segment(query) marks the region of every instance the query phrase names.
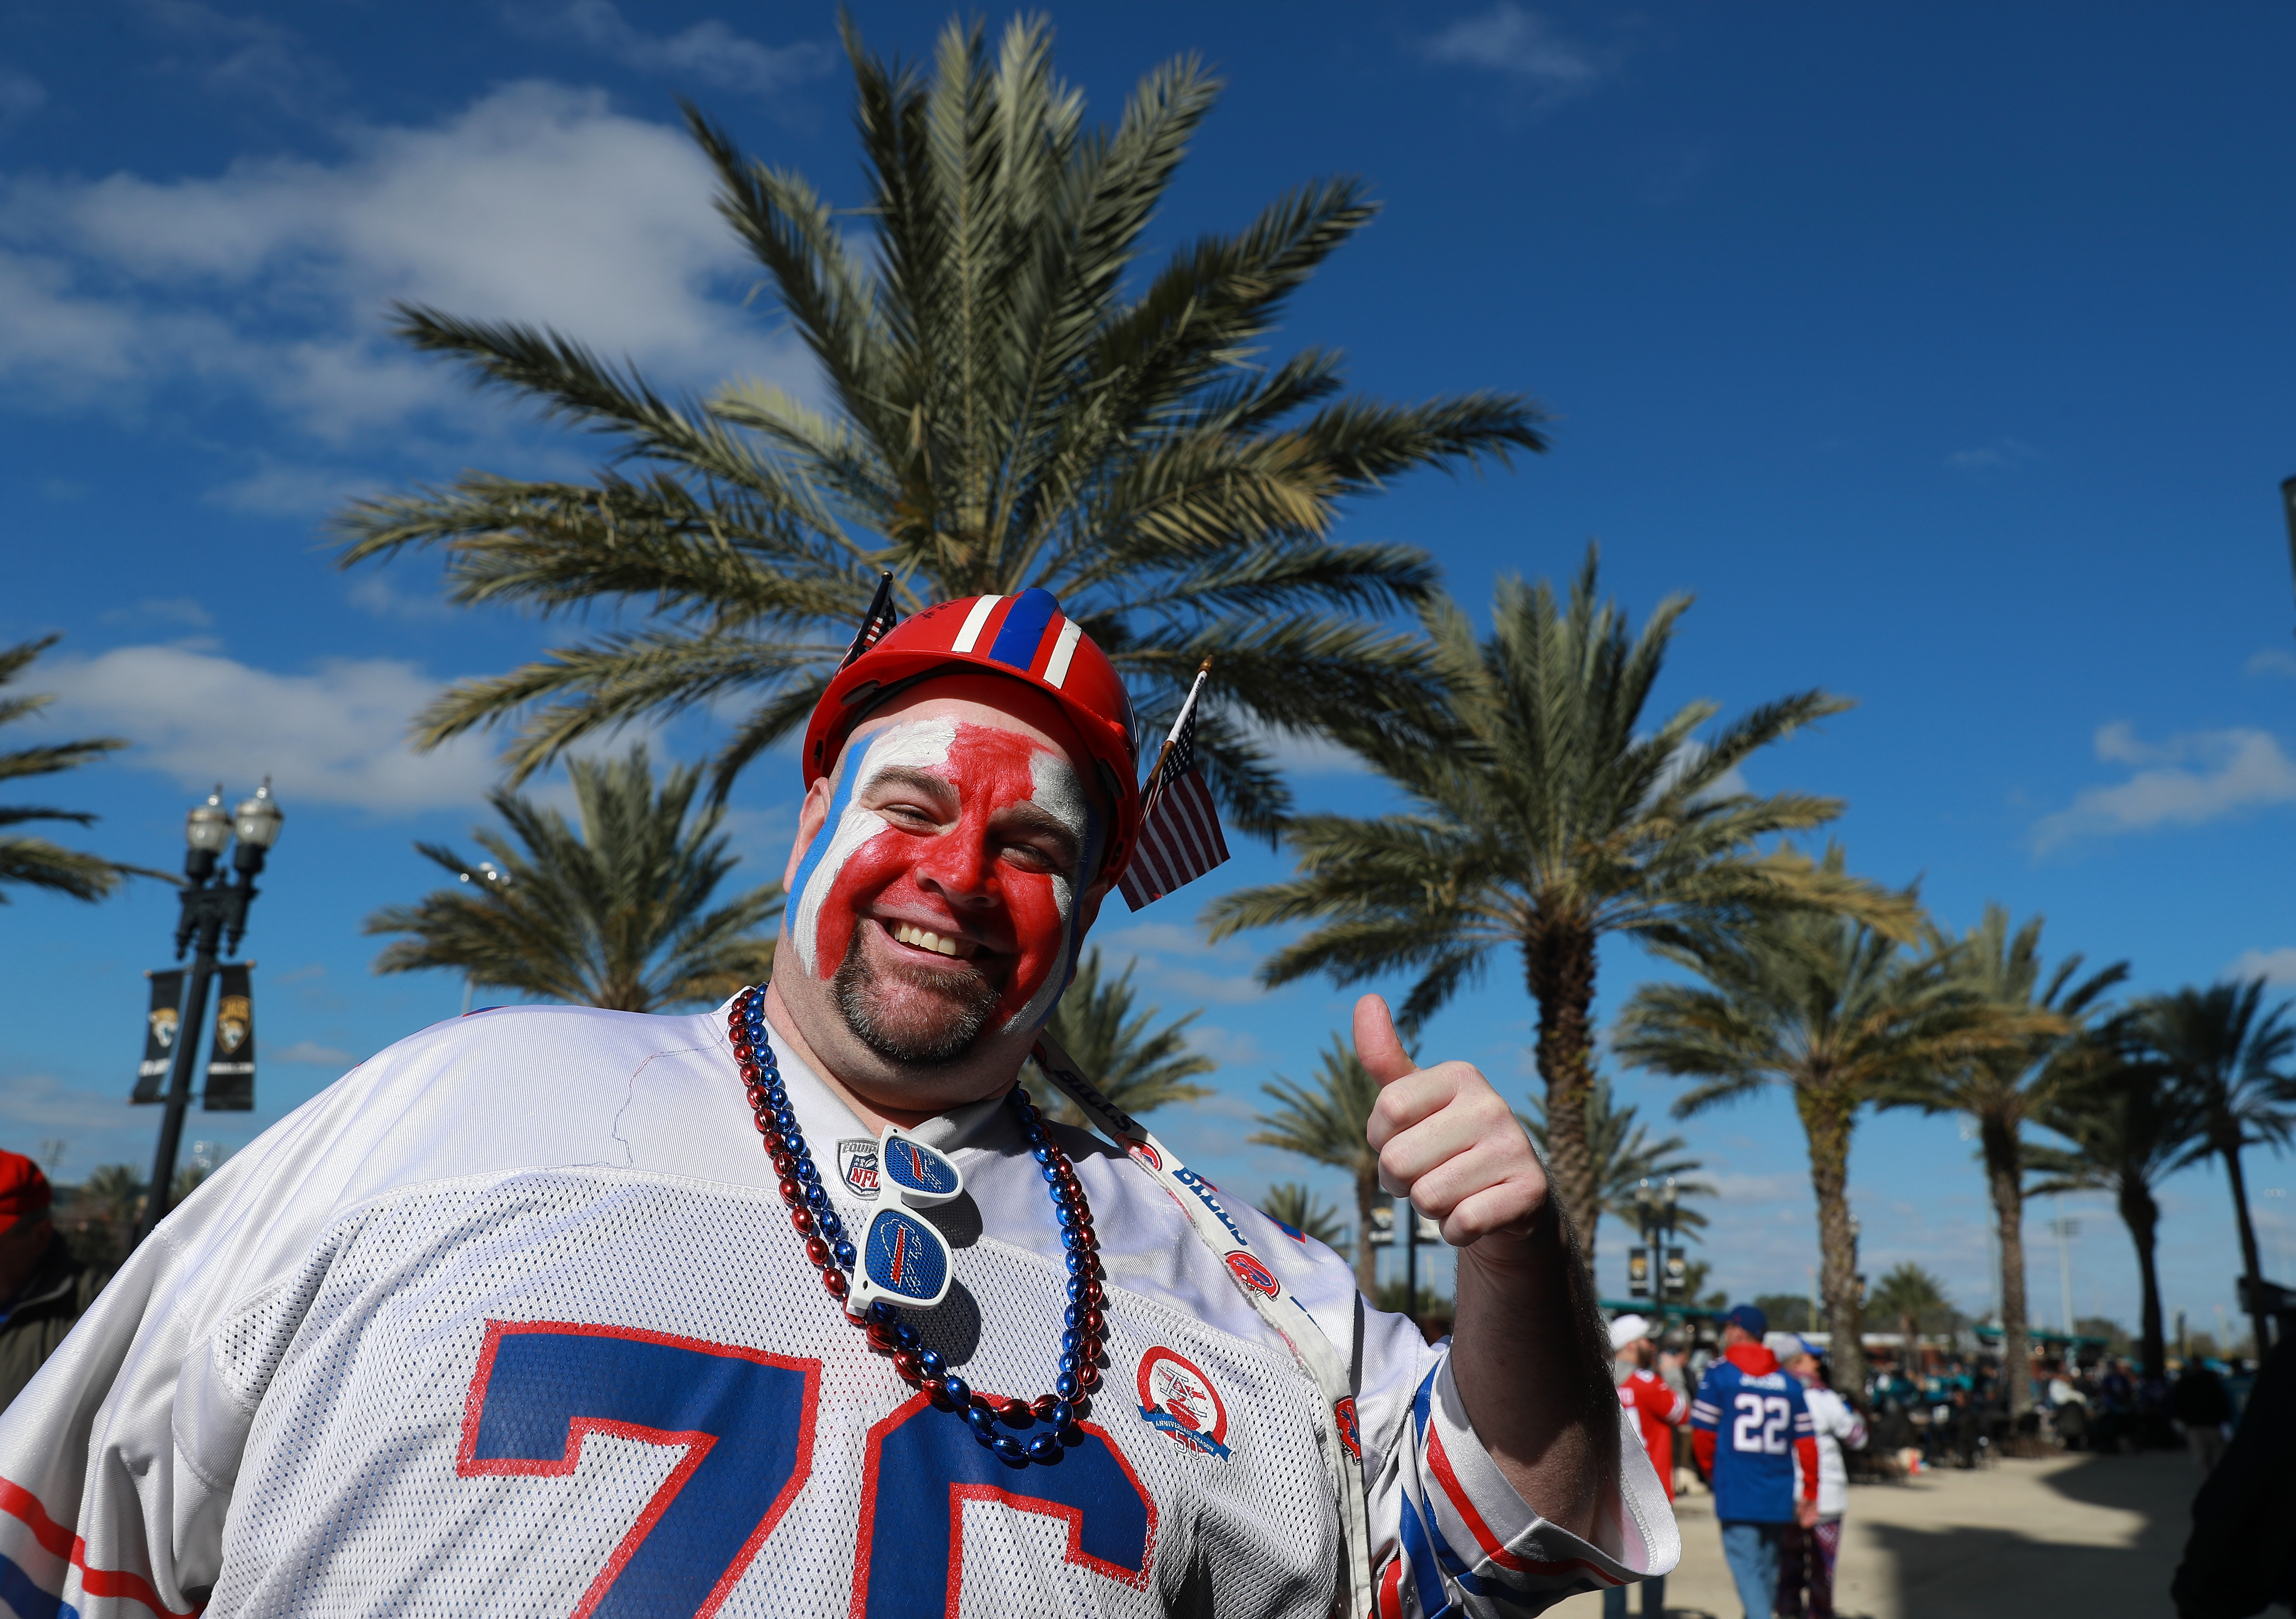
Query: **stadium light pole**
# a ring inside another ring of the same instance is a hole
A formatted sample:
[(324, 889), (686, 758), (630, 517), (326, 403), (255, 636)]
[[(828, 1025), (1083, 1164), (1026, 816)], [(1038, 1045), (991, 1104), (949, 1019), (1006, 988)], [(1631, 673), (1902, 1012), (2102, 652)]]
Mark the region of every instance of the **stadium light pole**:
[[(138, 1242), (149, 1234), (167, 1214), (210, 985), (221, 953), (235, 953), (245, 930), (249, 908), (258, 892), (254, 882), (280, 832), (284, 815), (272, 797), (268, 776), (260, 789), (226, 814), (222, 806), (222, 786), (187, 814), (185, 883), (179, 895), (181, 912), (174, 943), (176, 961), (193, 948), (168, 1095)], [(233, 863), (236, 882), (218, 876), (219, 856), (236, 834)]]

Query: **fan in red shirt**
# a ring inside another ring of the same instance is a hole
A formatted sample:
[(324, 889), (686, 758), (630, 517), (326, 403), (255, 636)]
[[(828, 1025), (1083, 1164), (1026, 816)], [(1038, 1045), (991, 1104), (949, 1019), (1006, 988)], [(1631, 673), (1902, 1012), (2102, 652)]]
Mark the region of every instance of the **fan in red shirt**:
[[(1622, 1407), (1634, 1413), (1642, 1441), (1670, 1502), (1674, 1486), (1674, 1429), (1688, 1419), (1688, 1398), (1669, 1387), (1652, 1369), (1657, 1354), (1648, 1320), (1637, 1314), (1626, 1314), (1612, 1321), (1610, 1333), (1613, 1353), (1627, 1374), (1618, 1381), (1617, 1393)], [(1643, 1581), (1644, 1619), (1657, 1619), (1665, 1613), (1664, 1576), (1653, 1576)], [(1624, 1587), (1605, 1590), (1605, 1619), (1625, 1619), (1628, 1611)]]

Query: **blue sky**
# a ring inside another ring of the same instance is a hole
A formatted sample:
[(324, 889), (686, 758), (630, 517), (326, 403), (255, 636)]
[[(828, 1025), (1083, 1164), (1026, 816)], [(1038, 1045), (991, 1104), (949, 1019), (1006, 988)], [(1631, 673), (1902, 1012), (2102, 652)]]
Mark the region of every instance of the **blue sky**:
[[(1157, 227), (1162, 245), (1227, 227), (1311, 176), (1362, 173), (1386, 211), (1299, 299), (1284, 337), (1344, 347), (1357, 386), (1399, 398), (1485, 386), (1533, 393), (1557, 416), (1554, 453), (1486, 478), (1413, 478), (1349, 516), (1346, 533), (1424, 544), (1472, 607), (1502, 571), (1562, 576), (1598, 537), (1608, 585), (1639, 616), (1671, 591), (1694, 593), (1660, 699), (1742, 707), (1813, 685), (1856, 697), (1857, 708), (1749, 767), (1751, 785), (1838, 793), (1853, 866), (1923, 893), (1958, 928), (1992, 900), (2046, 917), (2049, 950), (2129, 961), (2140, 990), (2265, 969), (2296, 985), (2285, 846), (2296, 822), (2296, 613), (2276, 483), (2296, 469), (2296, 249), (2284, 83), (2296, 20), (2271, 6), (1672, 5), (1651, 11), (1476, 4), (1287, 12), (1223, 5), (1054, 6), (1062, 68), (1108, 117), (1141, 71), (1187, 50), (1218, 64), (1230, 87)], [(629, 4), (102, 4), (10, 9), (0, 39), (0, 465), (9, 518), (0, 639), (64, 632), (36, 685), (65, 694), (40, 734), (120, 733), (139, 745), (44, 795), (103, 814), (88, 847), (172, 867), (185, 805), (219, 774), (236, 795), (271, 772), (290, 820), (254, 920), (264, 1112), (195, 1118), (192, 1133), (234, 1146), (357, 1059), (459, 1006), (458, 982), (373, 977), (359, 920), (430, 885), (414, 838), (466, 839), (495, 771), (484, 742), (412, 756), (405, 719), (446, 678), (499, 671), (551, 641), (553, 626), (441, 608), (426, 563), (337, 572), (318, 526), (347, 495), (463, 470), (579, 476), (595, 446), (539, 426), (388, 340), (389, 298), (550, 323), (677, 386), (745, 372), (805, 387), (805, 367), (758, 306), (673, 109), (691, 94), (754, 151), (851, 200), (857, 166), (829, 8)], [(64, 1173), (149, 1155), (154, 1116), (126, 1109), (146, 969), (165, 964), (173, 900), (151, 883), (99, 907), (26, 895), (1, 913), (0, 1140), (68, 1140)], [(1269, 1075), (1305, 1075), (1348, 998), (1316, 984), (1261, 994), (1248, 980), (1264, 941), (1202, 945), (1192, 893), (1104, 932), (1168, 1011), (1199, 1006), (1222, 1096), (1170, 1133), (1217, 1178), (1250, 1192), (1299, 1167), (1238, 1143)], [(1981, 1187), (1955, 1121), (1890, 1116), (1864, 1124), (1852, 1165), (1870, 1274), (1910, 1257), (1939, 1269), (1965, 1308), (1990, 1304)], [(1790, 1111), (1767, 1100), (1680, 1125), (1725, 1191), (1706, 1252), (1734, 1291), (1800, 1290), (1815, 1256), (1805, 1160)], [(2236, 1268), (2222, 1177), (2196, 1170), (2167, 1190), (2168, 1304), (2212, 1329)], [(1519, 965), (1505, 959), (1428, 1036), (1520, 1095), (1531, 1084)], [(2134, 1265), (2108, 1207), (2069, 1199), (2076, 1311), (2135, 1317)], [(770, 758), (735, 793), (734, 830), (758, 880), (776, 874), (793, 815), (794, 769)], [(855, 13), (879, 48), (925, 52), (943, 11), (864, 2)], [(1308, 751), (1295, 782), (1310, 804), (1374, 805), (1377, 785)], [(2035, 1314), (2059, 1314), (2056, 1253), (2033, 1220)], [(2258, 1200), (2271, 1269), (2296, 1259), (2284, 1197)], [(1606, 1012), (1651, 969), (1623, 946), (1603, 957)], [(1265, 850), (1243, 849), (1202, 893), (1281, 872)], [(1629, 1072), (1620, 1088), (1654, 1116), (1680, 1087)], [(1623, 1232), (1604, 1231), (1603, 1279), (1615, 1291)], [(709, 742), (698, 723), (660, 738), (689, 756)], [(2251, 1182), (2277, 1190), (2289, 1168), (2260, 1156)]]

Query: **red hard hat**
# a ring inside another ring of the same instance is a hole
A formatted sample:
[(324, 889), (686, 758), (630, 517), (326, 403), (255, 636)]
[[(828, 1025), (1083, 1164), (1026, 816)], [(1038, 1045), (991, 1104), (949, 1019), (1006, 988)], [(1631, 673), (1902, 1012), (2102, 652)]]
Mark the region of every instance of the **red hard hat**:
[(832, 770), (849, 733), (865, 715), (895, 691), (936, 673), (976, 669), (1019, 679), (1057, 701), (1075, 729), (1116, 812), (1100, 874), (1110, 882), (1120, 877), (1135, 848), (1142, 805), (1132, 709), (1125, 685), (1107, 657), (1047, 591), (1033, 587), (1013, 596), (984, 595), (936, 603), (893, 627), (836, 674), (812, 713), (804, 743), (803, 769), (807, 787)]

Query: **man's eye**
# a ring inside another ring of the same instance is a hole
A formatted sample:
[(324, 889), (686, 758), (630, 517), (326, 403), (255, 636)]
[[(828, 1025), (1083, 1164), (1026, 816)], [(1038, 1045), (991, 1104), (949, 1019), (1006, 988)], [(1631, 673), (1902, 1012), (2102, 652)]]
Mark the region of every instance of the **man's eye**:
[(1037, 871), (1051, 871), (1057, 869), (1058, 863), (1050, 853), (1033, 845), (1015, 844), (1006, 846), (1005, 856), (1013, 863), (1027, 870)]

